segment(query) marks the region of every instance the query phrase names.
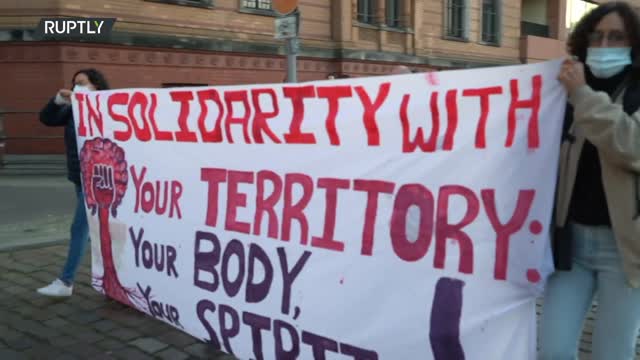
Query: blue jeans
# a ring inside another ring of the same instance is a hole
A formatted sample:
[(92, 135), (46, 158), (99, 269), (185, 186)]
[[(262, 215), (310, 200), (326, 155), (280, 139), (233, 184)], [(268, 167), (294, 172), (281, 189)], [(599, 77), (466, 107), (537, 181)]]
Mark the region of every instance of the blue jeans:
[(574, 245), (573, 267), (571, 271), (557, 271), (549, 277), (544, 299), (543, 312), (540, 325), (540, 360), (570, 360), (577, 359), (578, 342), (581, 338), (584, 319), (592, 304), (593, 296), (597, 296), (598, 306), (592, 340), (592, 360), (634, 360), (636, 343), (640, 327), (640, 289), (635, 289), (628, 286), (612, 230), (608, 227), (570, 224)]
[(71, 235), (67, 259), (61, 275), (60, 280), (69, 285), (71, 285), (74, 281), (77, 270), (82, 260), (87, 245), (89, 241), (89, 228), (84, 202), (84, 197), (81, 186), (76, 185), (77, 203), (73, 221), (70, 230), (70, 235)]

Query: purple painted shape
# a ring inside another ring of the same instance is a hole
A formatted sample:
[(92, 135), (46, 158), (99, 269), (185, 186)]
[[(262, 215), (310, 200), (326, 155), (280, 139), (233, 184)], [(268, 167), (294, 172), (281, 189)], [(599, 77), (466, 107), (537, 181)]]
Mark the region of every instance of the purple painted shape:
[(432, 350), (435, 360), (465, 360), (465, 353), (460, 341), (460, 324), (463, 301), (463, 288), (465, 284), (463, 281), (444, 277), (440, 279), (436, 285), (434, 298), (431, 311), (431, 319), (429, 336)]
[(283, 292), (281, 310), (283, 314), (288, 315), (290, 310), (290, 302), (293, 283), (302, 270), (311, 255), (311, 251), (305, 251), (293, 267), (289, 271), (287, 256), (284, 247), (281, 247), (277, 249), (282, 272), (283, 282)]
[[(275, 360), (291, 360), (298, 359), (300, 352), (300, 339), (297, 331), (295, 327), (283, 321), (278, 320), (274, 320), (273, 324), (273, 328), (275, 343)], [(283, 334), (284, 330), (288, 333), (291, 340), (292, 347), (288, 351), (284, 347)]]
[(340, 346), (341, 354), (352, 356), (353, 360), (378, 360), (378, 354), (374, 351), (364, 349), (344, 343), (341, 343)]
[(209, 335), (209, 339), (205, 342), (211, 345), (216, 349), (221, 349), (221, 345), (217, 335), (214, 329), (210, 324), (206, 318), (204, 313), (208, 312), (215, 313), (216, 307), (211, 301), (207, 300), (201, 300), (197, 305), (197, 315), (199, 320), (206, 330)]
[[(238, 335), (240, 331), (240, 321), (239, 316), (236, 310), (230, 306), (224, 305), (219, 305), (218, 308), (219, 315), (220, 333), (220, 337), (221, 337), (226, 350), (229, 354), (233, 355), (234, 353), (230, 343), (230, 340)], [(226, 320), (230, 319), (230, 323)]]
[[(194, 286), (210, 292), (216, 292), (220, 284), (220, 276), (217, 271), (216, 268), (221, 259), (221, 245), (219, 239), (215, 234), (201, 231), (196, 232), (194, 262)], [(211, 274), (213, 281), (211, 282), (200, 280), (198, 276), (200, 271)], [(203, 242), (209, 242), (214, 249), (211, 251), (203, 252), (199, 251)]]
[[(222, 258), (222, 265), (221, 275), (223, 287), (227, 295), (232, 298), (238, 294), (241, 288), (245, 275), (245, 253), (243, 243), (236, 239), (234, 239), (228, 243), (224, 251)], [(238, 272), (235, 279), (231, 281), (229, 274), (230, 269), (229, 264), (231, 257), (235, 255), (239, 261)]]
[(338, 353), (338, 343), (334, 340), (324, 337), (306, 331), (302, 331), (302, 342), (311, 346), (314, 360), (327, 360), (325, 355), (327, 351), (335, 353)]
[(267, 331), (271, 330), (271, 320), (270, 318), (247, 312), (243, 312), (243, 322), (251, 327), (252, 336), (253, 342), (253, 349), (254, 355), (256, 360), (264, 360), (263, 349), (262, 335), (261, 331)]
[[(263, 301), (268, 296), (273, 280), (273, 267), (269, 258), (265, 251), (258, 244), (251, 244), (250, 246), (248, 264), (248, 276), (246, 288), (246, 301), (249, 303), (257, 303)], [(260, 262), (265, 274), (263, 280), (258, 283), (253, 281), (256, 271), (256, 262)]]

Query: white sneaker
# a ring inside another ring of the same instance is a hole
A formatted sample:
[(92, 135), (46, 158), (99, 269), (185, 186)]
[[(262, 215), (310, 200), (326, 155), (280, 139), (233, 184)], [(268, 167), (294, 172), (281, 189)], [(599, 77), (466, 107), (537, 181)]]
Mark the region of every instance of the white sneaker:
[(67, 286), (65, 283), (58, 279), (56, 279), (48, 286), (37, 289), (37, 292), (42, 295), (54, 297), (67, 297), (72, 296), (73, 286)]

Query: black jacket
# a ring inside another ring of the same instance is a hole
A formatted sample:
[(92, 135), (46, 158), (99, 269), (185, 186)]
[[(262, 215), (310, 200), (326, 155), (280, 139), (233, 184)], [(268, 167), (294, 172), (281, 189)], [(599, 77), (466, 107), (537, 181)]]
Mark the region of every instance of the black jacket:
[(74, 122), (72, 109), (70, 105), (57, 105), (53, 97), (40, 112), (40, 121), (47, 126), (64, 126), (64, 139), (66, 151), (68, 175), (68, 179), (75, 184), (81, 186), (81, 176)]

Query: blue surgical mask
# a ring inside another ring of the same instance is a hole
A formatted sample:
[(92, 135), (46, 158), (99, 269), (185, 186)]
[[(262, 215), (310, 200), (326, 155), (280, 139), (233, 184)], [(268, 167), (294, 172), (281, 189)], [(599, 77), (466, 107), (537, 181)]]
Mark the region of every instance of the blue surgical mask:
[(586, 64), (589, 68), (591, 72), (595, 77), (603, 79), (609, 78), (618, 74), (627, 66), (632, 63), (631, 56), (631, 48), (629, 47), (610, 48), (604, 47), (589, 47), (587, 50)]

